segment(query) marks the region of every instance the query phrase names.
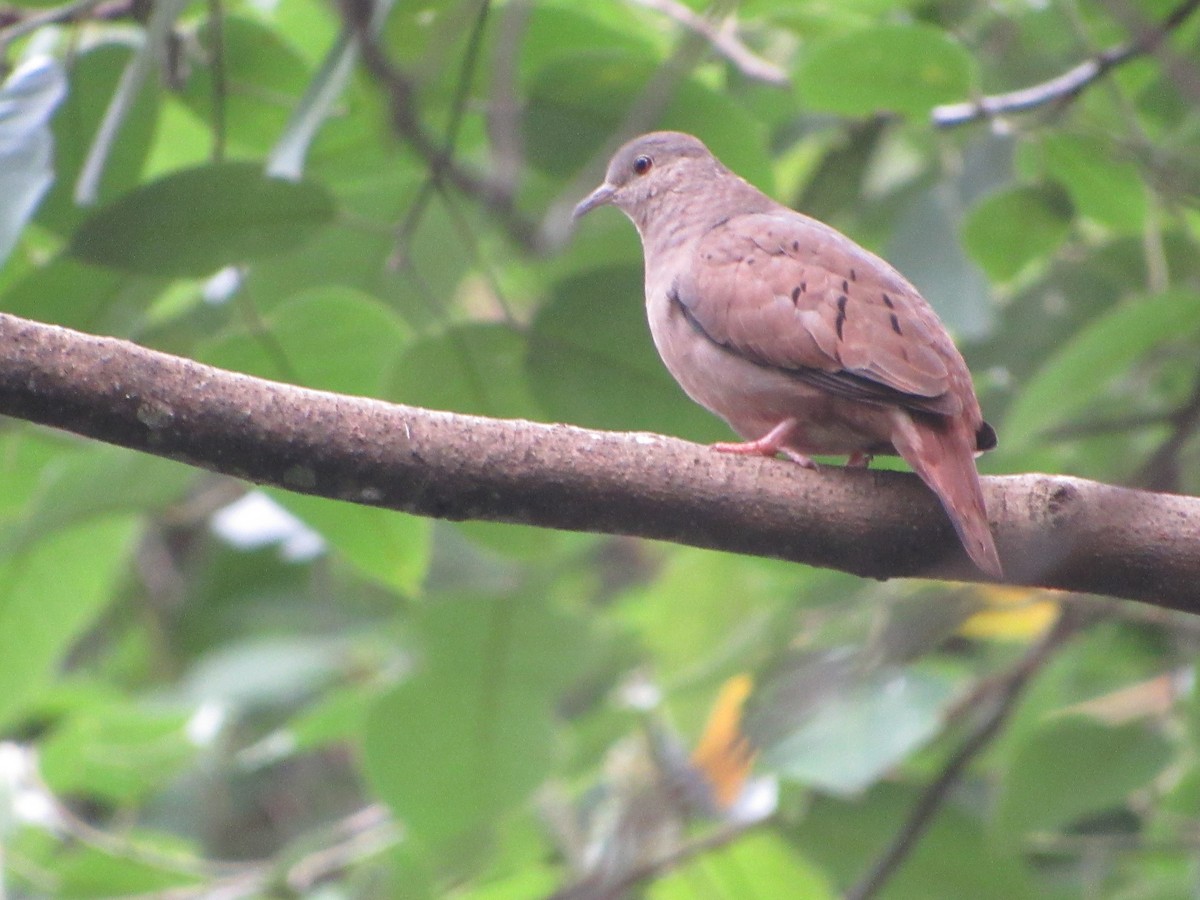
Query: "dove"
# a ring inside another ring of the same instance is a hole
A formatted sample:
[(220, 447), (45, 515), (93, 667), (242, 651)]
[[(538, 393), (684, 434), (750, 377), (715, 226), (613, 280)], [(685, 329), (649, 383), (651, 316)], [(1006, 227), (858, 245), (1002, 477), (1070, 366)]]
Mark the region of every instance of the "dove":
[(878, 454), (899, 454), (938, 497), (968, 555), (983, 573), (1001, 579), (1002, 567), (989, 526), (975, 458), (996, 445), (996, 432), (984, 421), (967, 366), (933, 308), (895, 268), (832, 227), (778, 203), (724, 166), (696, 136), (663, 130), (635, 138), (614, 153), (603, 183), (575, 207), (575, 220), (602, 205), (615, 205), (635, 223), (643, 246), (647, 316), (655, 346), (670, 373), (692, 399), (726, 421), (745, 442), (714, 444), (718, 451), (775, 456), (781, 453), (803, 466), (816, 469), (811, 455), (848, 456), (847, 466), (865, 466)]

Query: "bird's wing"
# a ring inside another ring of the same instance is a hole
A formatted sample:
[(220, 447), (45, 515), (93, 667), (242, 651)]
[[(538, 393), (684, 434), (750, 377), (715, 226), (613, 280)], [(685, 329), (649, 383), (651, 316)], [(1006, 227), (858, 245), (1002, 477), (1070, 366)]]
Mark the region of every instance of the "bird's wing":
[(692, 325), (713, 341), (759, 365), (780, 369), (831, 392), (851, 399), (886, 403), (944, 415), (958, 415), (964, 408), (956, 386), (961, 359), (935, 313), (911, 285), (888, 264), (828, 226), (790, 210), (737, 216), (709, 231), (695, 246), (694, 256), (680, 267), (671, 287), (671, 300), (678, 303)]

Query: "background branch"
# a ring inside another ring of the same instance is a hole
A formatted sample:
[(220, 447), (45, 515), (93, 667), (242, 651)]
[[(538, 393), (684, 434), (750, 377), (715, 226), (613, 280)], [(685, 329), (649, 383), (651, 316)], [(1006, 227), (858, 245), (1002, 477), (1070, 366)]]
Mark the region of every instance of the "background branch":
[[(933, 496), (909, 473), (826, 468), (817, 474), (779, 461), (716, 454), (699, 445), (655, 435), (599, 432), (566, 426), (458, 415), (293, 387), (232, 373), (129, 344), (0, 314), (0, 412), (245, 479), (306, 493), (452, 520), (481, 519), (668, 540), (700, 547), (792, 560), (875, 578), (915, 576), (982, 580), (966, 559)], [(1200, 499), (1131, 490), (1073, 478), (1029, 474), (985, 479), (985, 490), (1010, 583), (1110, 594), (1189, 611), (1200, 611)]]
[[(426, 129), (418, 113), (416, 87), (408, 76), (390, 61), (370, 27), (371, 5), (357, 0), (344, 0), (341, 6), (345, 22), (355, 35), (365, 69), (388, 99), (393, 130), (427, 164), (430, 181), (448, 183), (472, 198), (492, 214), (508, 235), (518, 246), (532, 252), (539, 250), (536, 226), (518, 211), (509, 186), (466, 166), (453, 158), (453, 137), (445, 149)], [(482, 4), (482, 13), (486, 14), (487, 4)]]
[(1167, 417), (1171, 427), (1170, 434), (1149, 457), (1136, 474), (1133, 483), (1151, 490), (1177, 490), (1180, 482), (1180, 458), (1184, 449), (1200, 427), (1200, 378), (1198, 378), (1189, 399)]
[(730, 63), (746, 77), (776, 86), (785, 86), (789, 84), (789, 77), (783, 69), (751, 51), (738, 37), (734, 16), (731, 12), (720, 21), (696, 12), (678, 0), (630, 0), (633, 4), (650, 9), (662, 14), (704, 38), (710, 45), (713, 51)]
[(985, 706), (986, 711), (920, 796), (902, 827), (865, 876), (845, 893), (844, 900), (869, 900), (876, 897), (909, 856), (971, 763), (1001, 731), (1030, 681), (1067, 641), (1095, 617), (1090, 611), (1068, 603), (1055, 624), (1017, 663), (1001, 680), (985, 682), (980, 696), (973, 698), (972, 706)]
[(1170, 33), (1183, 24), (1200, 6), (1200, 0), (1184, 0), (1159, 25), (1147, 29), (1132, 40), (1110, 47), (1052, 79), (1019, 90), (981, 97), (976, 100), (938, 106), (931, 113), (934, 125), (945, 128), (958, 126), (1015, 112), (1022, 112), (1049, 104), (1069, 100), (1114, 69), (1134, 59), (1154, 51)]
[(6, 7), (0, 11), (0, 52), (5, 52), (12, 43), (47, 25), (77, 21), (86, 18), (96, 18), (113, 19), (131, 15), (133, 6), (132, 0), (74, 0), (61, 6), (32, 11), (18, 7)]

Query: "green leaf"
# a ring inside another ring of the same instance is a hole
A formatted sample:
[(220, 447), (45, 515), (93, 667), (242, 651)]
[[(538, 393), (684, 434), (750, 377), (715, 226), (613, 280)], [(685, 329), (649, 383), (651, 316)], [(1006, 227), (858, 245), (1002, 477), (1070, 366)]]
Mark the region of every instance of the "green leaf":
[(959, 206), (950, 192), (930, 183), (912, 192), (896, 220), (886, 251), (887, 260), (906, 275), (933, 306), (947, 326), (956, 335), (978, 337), (989, 333), (993, 309), (986, 276), (968, 257), (958, 239), (960, 216)]
[[(531, 80), (527, 110), (522, 122), (527, 158), (532, 165), (552, 175), (565, 176), (580, 170), (620, 127), (634, 102), (658, 71), (659, 63), (641, 54), (607, 48), (563, 56), (541, 68)], [(700, 136), (716, 155), (735, 172), (768, 192), (772, 190), (775, 178), (766, 152), (764, 127), (739, 103), (695, 80), (685, 80), (675, 88), (674, 96), (656, 125), (661, 128), (690, 132)]]
[(66, 76), (58, 62), (48, 57), (38, 57), (19, 66), (0, 86), (0, 265), (7, 259), (54, 178), (53, 161), (53, 144), (49, 121), (67, 91)]
[(554, 419), (593, 428), (652, 431), (704, 440), (729, 438), (729, 430), (717, 418), (692, 402), (670, 376), (655, 351), (645, 317), (641, 271), (630, 267), (607, 267), (577, 274), (555, 285), (549, 300), (541, 307), (533, 324), (527, 364), (532, 392)]
[(1052, 186), (1022, 185), (997, 192), (982, 199), (971, 211), (962, 226), (963, 239), (969, 253), (993, 281), (1006, 281), (1014, 277), (1033, 261), (1048, 259), (1062, 243), (1070, 229), (1072, 209), (1069, 200), (1063, 191)]
[(381, 699), (370, 715), (365, 741), (365, 768), (371, 784), (416, 836), (436, 844), (482, 824), (524, 799), (548, 774), (554, 740), (551, 716), (558, 694), (574, 673), (581, 646), (580, 626), (533, 598), (499, 597), (437, 600), (420, 611), (416, 632), (423, 642), (423, 670)]
[(275, 489), (266, 489), (269, 495), (316, 531), (363, 574), (405, 595), (418, 593), (429, 566), (432, 524), (429, 520), (398, 512)]
[(181, 463), (102, 444), (93, 444), (76, 451), (61, 447), (28, 484), (36, 487), (10, 532), (0, 532), (0, 548), (9, 550), (40, 538), (56, 530), (116, 513), (140, 513), (160, 510), (182, 497), (196, 478), (196, 470)]
[(540, 419), (544, 415), (530, 394), (523, 366), (526, 350), (525, 338), (520, 332), (506, 325), (472, 323), (453, 326), (443, 333), (416, 342), (407, 349), (397, 365), (387, 397), (398, 402), (434, 409), (497, 417)]
[(113, 516), (67, 528), (45, 537), (27, 550), (0, 560), (0, 722), (9, 721), (49, 678), (71, 645), (111, 598), (133, 544), (138, 519)]
[(178, 172), (137, 189), (96, 212), (77, 229), (70, 246), (71, 254), (82, 261), (128, 271), (170, 277), (203, 277), (228, 264), (247, 263), (296, 248), (331, 221), (335, 212), (332, 198), (322, 187), (310, 182), (293, 183), (265, 177), (255, 163), (215, 164)]
[(1017, 841), (1028, 831), (1066, 826), (1085, 815), (1122, 805), (1129, 794), (1152, 780), (1173, 757), (1171, 746), (1162, 735), (1140, 723), (1112, 728), (1089, 718), (1074, 716), (1054, 719), (1018, 747), (1008, 764), (1005, 780), (999, 797), (995, 823), (997, 830), (1010, 841)]
[(816, 43), (810, 48), (797, 69), (795, 79), (799, 95), (808, 109), (857, 116), (889, 111), (922, 117), (935, 105), (969, 97), (974, 78), (974, 66), (971, 56), (955, 41), (940, 29), (925, 25), (880, 25), (834, 36)]
[(53, 479), (55, 471), (84, 452), (81, 447), (73, 447), (52, 432), (36, 430), (32, 427), (6, 429), (0, 437), (0, 522), (26, 518), (26, 507), (35, 497), (43, 496), (43, 479)]
[(1115, 229), (1136, 232), (1142, 229), (1146, 213), (1146, 189), (1142, 172), (1134, 162), (1114, 158), (1113, 141), (1073, 134), (1054, 133), (1046, 136), (1041, 143), (1042, 155), (1047, 173), (1062, 183), (1080, 214)]
[(39, 753), (42, 774), (56, 794), (81, 794), (117, 804), (136, 803), (182, 772), (195, 759), (198, 749), (186, 734), (188, 715), (181, 712), (153, 711), (116, 703), (80, 709), (42, 742)]
[(195, 35), (200, 53), (210, 56), (221, 53), (223, 84), (218, 88), (213, 82), (213, 70), (207, 67), (198, 68), (187, 81), (180, 96), (201, 122), (215, 122), (216, 114), (212, 107), (217, 95), (221, 98), (227, 141), (230, 148), (242, 148), (256, 155), (266, 153), (285, 127), (291, 110), (302, 93), (309, 74), (305, 64), (282, 31), (265, 23), (227, 13), (222, 17), (219, 49), (215, 47), (211, 18)]
[(161, 282), (156, 279), (88, 266), (63, 253), (46, 264), (37, 267), (11, 285), (0, 299), (0, 305), (7, 312), (41, 321), (96, 332), (123, 334), (131, 327), (128, 321), (128, 309), (140, 310), (148, 306), (161, 289)]
[(199, 356), (212, 365), (270, 379), (287, 381), (318, 389), (354, 395), (377, 396), (384, 387), (385, 379), (412, 333), (408, 327), (389, 307), (353, 288), (330, 285), (313, 288), (274, 307), (253, 331), (233, 334), (206, 347)]
[(690, 548), (675, 548), (654, 581), (636, 586), (622, 596), (619, 609), (622, 620), (637, 631), (638, 637), (652, 654), (658, 671), (674, 676), (695, 671), (698, 664), (707, 665), (723, 651), (736, 656), (736, 650), (761, 635), (781, 597), (794, 596), (806, 575), (799, 567)]
[(862, 791), (934, 737), (943, 726), (943, 715), (955, 695), (957, 681), (941, 673), (914, 668), (875, 671), (859, 683), (817, 705), (796, 729), (764, 750), (764, 759), (788, 778), (831, 792), (846, 795)]
[(534, 75), (545, 66), (563, 59), (566, 54), (594, 53), (599, 45), (609, 50), (617, 49), (635, 55), (647, 56), (654, 51), (653, 45), (628, 26), (628, 18), (621, 9), (598, 4), (561, 3), (557, 2), (539, 2), (530, 8), (528, 21), (517, 61), (524, 79)]
[(523, 900), (530, 897), (551, 897), (562, 884), (563, 878), (561, 871), (545, 863), (529, 866), (511, 875), (492, 882), (485, 883), (474, 888), (469, 887), (456, 891), (456, 900)]
[[(104, 897), (171, 894), (173, 889), (202, 890), (200, 878), (194, 873), (205, 863), (196, 845), (177, 835), (137, 828), (122, 830), (119, 844), (74, 842), (68, 846), (59, 844), (43, 858), (32, 861), (40, 872), (54, 872), (54, 895), (66, 898)], [(25, 852), (21, 858), (29, 859)]]
[(336, 688), (329, 691), (317, 702), (306, 707), (304, 711), (290, 721), (287, 728), (289, 754), (316, 750), (333, 744), (356, 741), (361, 737), (370, 709), (382, 691), (376, 684), (356, 685), (346, 688)]
[[(1020, 856), (1009, 847), (1001, 847), (982, 827), (978, 819), (971, 814), (971, 803), (947, 804), (940, 808), (902, 867), (888, 883), (886, 895), (893, 900), (929, 900), (933, 898), (969, 898), (977, 900), (1030, 900), (1047, 897), (1045, 881), (1036, 886)], [(836, 876), (839, 882), (847, 885), (860, 879), (905, 825), (929, 777), (922, 775), (915, 789), (896, 782), (882, 782), (862, 796), (843, 801), (818, 794), (812, 797), (803, 820), (788, 835), (810, 858)]]
[(646, 896), (652, 900), (695, 900), (697, 884), (704, 884), (706, 893), (714, 897), (752, 897), (756, 900), (834, 900), (837, 895), (827, 875), (779, 835), (771, 832), (749, 834), (720, 849), (700, 855), (666, 876), (652, 882)]
[(116, 140), (127, 117), (134, 108), (145, 84), (154, 81), (153, 77), (169, 55), (168, 47), (174, 39), (174, 26), (190, 0), (159, 0), (148, 11), (144, 18), (144, 32), (139, 40), (133, 43), (133, 52), (107, 104), (103, 118), (89, 147), (74, 188), (74, 195), (78, 202), (89, 204), (98, 202), (103, 172)]
[(238, 710), (288, 705), (315, 694), (339, 679), (348, 665), (349, 648), (347, 640), (339, 634), (316, 634), (312, 635), (288, 635), (238, 636), (203, 655), (189, 670), (183, 693), (195, 702), (207, 702)]
[[(70, 232), (90, 211), (75, 204), (73, 193), (84, 160), (112, 96), (132, 54), (125, 45), (101, 44), (73, 58), (70, 89), (54, 122), (56, 181), (36, 219), (61, 233)], [(119, 138), (113, 146), (101, 178), (99, 200), (106, 203), (135, 186), (153, 140), (159, 109), (159, 91), (155, 83), (144, 86), (127, 113)]]
[(1194, 333), (1200, 326), (1200, 304), (1194, 294), (1178, 291), (1146, 299), (1138, 299), (1122, 305), (1095, 319), (1050, 358), (1024, 388), (1009, 412), (1002, 429), (1006, 450), (1026, 448), (1036, 443), (1046, 429), (1070, 419), (1107, 391), (1114, 380), (1127, 373), (1131, 366), (1154, 347), (1164, 342)]

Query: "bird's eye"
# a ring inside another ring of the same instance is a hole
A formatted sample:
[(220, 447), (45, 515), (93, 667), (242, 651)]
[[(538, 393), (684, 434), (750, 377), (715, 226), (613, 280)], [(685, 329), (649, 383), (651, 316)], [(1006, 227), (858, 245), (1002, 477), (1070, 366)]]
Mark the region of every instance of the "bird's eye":
[(649, 156), (642, 155), (637, 157), (633, 163), (633, 170), (638, 176), (646, 174), (652, 168), (653, 162)]

